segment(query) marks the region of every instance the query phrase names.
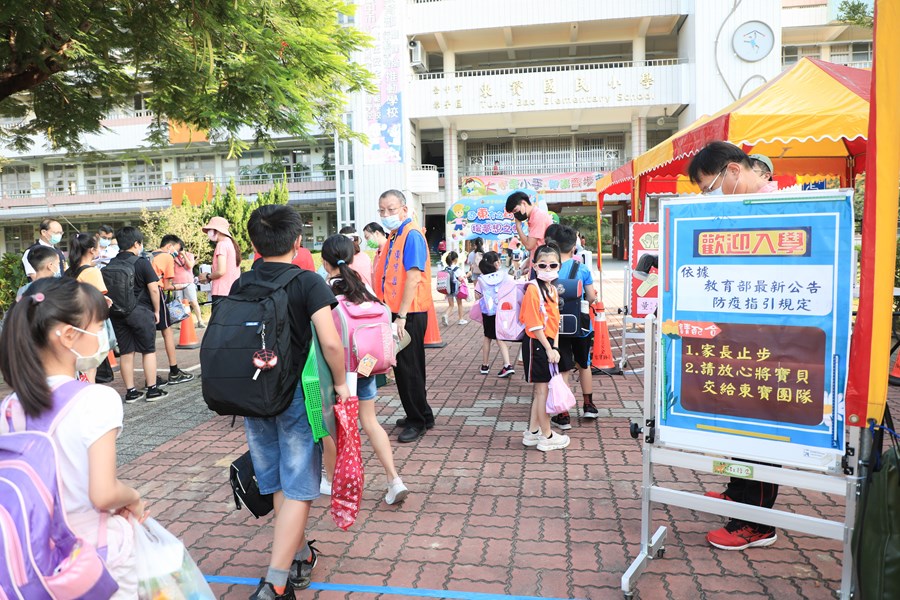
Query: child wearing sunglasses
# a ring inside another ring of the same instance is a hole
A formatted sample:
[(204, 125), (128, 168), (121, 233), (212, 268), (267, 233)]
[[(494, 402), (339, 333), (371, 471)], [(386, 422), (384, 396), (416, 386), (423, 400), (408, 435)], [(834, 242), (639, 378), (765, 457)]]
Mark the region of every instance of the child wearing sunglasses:
[(520, 321), (525, 327), (526, 336), (523, 341), (522, 350), (526, 381), (534, 385), (533, 398), (528, 428), (523, 432), (523, 445), (546, 452), (567, 447), (571, 441), (567, 435), (552, 432), (546, 406), (549, 382), (551, 378), (550, 363), (558, 364), (560, 359), (557, 343), (560, 319), (558, 294), (554, 282), (558, 277), (561, 260), (560, 250), (554, 245), (542, 245), (535, 250), (533, 266), (536, 273), (536, 281), (528, 284), (521, 304)]

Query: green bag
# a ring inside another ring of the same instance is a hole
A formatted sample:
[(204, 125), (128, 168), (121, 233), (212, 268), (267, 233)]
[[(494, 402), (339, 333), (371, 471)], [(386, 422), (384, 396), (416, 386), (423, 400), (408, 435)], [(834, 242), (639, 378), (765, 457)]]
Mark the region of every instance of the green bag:
[[(878, 430), (891, 439), (890, 447), (880, 456), (880, 466), (876, 464), (869, 476), (868, 490), (862, 497), (858, 512), (857, 526), (854, 531), (854, 559), (857, 571), (858, 596), (864, 600), (895, 600), (900, 592), (900, 450), (897, 439), (887, 430)], [(882, 443), (877, 433), (872, 453), (873, 460), (881, 451)], [(884, 420), (887, 427), (894, 430), (887, 407)]]
[(314, 439), (317, 442), (328, 435), (335, 436), (335, 423), (333, 410), (335, 395), (331, 371), (322, 353), (314, 325), (311, 324), (312, 333), (311, 344), (307, 360), (301, 373), (301, 385), (303, 390), (308, 419), (310, 423)]

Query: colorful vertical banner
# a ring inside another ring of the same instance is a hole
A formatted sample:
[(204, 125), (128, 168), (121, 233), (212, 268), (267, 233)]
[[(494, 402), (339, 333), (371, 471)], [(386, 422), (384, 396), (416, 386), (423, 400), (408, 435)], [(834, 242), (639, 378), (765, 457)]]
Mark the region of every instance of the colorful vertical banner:
[(361, 0), (357, 2), (356, 27), (380, 42), (363, 51), (361, 62), (374, 74), (377, 93), (366, 96), (364, 132), (368, 138), (368, 144), (364, 148), (364, 159), (367, 164), (388, 164), (404, 162), (402, 93), (399, 85), (408, 61), (403, 53), (408, 52), (399, 24), (399, 0)]
[(870, 419), (881, 422), (886, 401), (890, 357), (888, 352), (892, 327), (893, 293), (896, 264), (898, 201), (898, 178), (900, 174), (900, 138), (896, 135), (900, 128), (900, 80), (897, 76), (900, 66), (900, 4), (894, 0), (875, 0), (874, 42), (869, 125), (866, 159), (865, 195), (860, 264), (860, 300), (854, 332), (851, 356), (856, 369), (851, 373), (848, 389), (847, 412), (849, 425), (865, 427)]
[(713, 202), (706, 198), (662, 200), (660, 215), (661, 342), (660, 347), (661, 398), (658, 417), (661, 440), (668, 445), (725, 455), (816, 468), (832, 466), (844, 452), (844, 398), (847, 376), (853, 273), (853, 225), (851, 190), (746, 195)]
[(658, 305), (659, 277), (656, 268), (643, 279), (633, 276), (640, 259), (647, 254), (659, 256), (659, 224), (655, 222), (635, 222), (630, 224), (630, 266), (632, 272), (630, 286), (629, 315), (636, 318), (641, 318), (654, 313)]

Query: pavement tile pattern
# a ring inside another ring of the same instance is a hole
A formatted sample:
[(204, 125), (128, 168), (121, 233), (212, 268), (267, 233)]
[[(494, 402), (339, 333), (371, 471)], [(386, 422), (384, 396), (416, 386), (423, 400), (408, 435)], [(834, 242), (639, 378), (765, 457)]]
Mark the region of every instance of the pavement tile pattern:
[[(570, 447), (546, 454), (520, 444), (532, 395), (520, 372), (508, 379), (497, 379), (500, 357), (494, 358), (489, 376), (480, 375), (481, 324), (442, 327), (443, 348), (426, 350), (429, 400), (436, 413), (436, 426), (414, 444), (393, 444), (397, 468), (412, 493), (401, 506), (389, 506), (383, 503), (385, 475), (363, 435), (363, 456), (366, 478), (362, 510), (355, 525), (345, 533), (332, 524), (327, 496), (314, 502), (307, 533), (321, 551), (313, 582), (595, 600), (622, 598), (619, 579), (639, 550), (641, 446), (628, 435), (629, 418), (639, 418), (643, 392), (643, 375), (593, 376), (594, 400), (601, 414), (595, 421), (573, 415)], [(201, 398), (199, 380), (169, 388), (170, 395), (161, 402), (126, 405), (126, 428), (119, 440), (120, 476), (137, 487), (149, 502), (153, 516), (181, 538), (205, 574), (256, 579), (265, 573), (271, 541), (272, 517), (256, 520), (247, 511), (236, 511), (227, 481), (228, 465), (247, 448), (241, 423), (209, 413)], [(774, 546), (739, 552), (718, 550), (706, 544), (705, 533), (722, 525), (720, 517), (656, 505), (653, 510), (654, 527), (669, 526), (665, 558), (652, 561), (637, 585), (637, 597), (649, 600), (731, 599), (739, 592), (742, 599), (817, 600), (833, 597), (840, 584), (840, 543), (781, 530)], [(776, 506), (802, 514), (834, 518), (843, 516), (843, 499), (783, 487)], [(698, 492), (723, 489), (725, 478), (659, 466), (654, 474), (668, 487)], [(393, 438), (400, 431), (392, 425), (403, 413), (394, 385), (380, 388), (379, 417)], [(333, 599), (406, 598), (402, 595), (310, 589), (297, 594), (299, 598)], [(621, 322), (615, 300), (606, 301), (615, 357), (619, 357)], [(253, 588), (238, 584), (213, 584), (213, 590), (224, 599), (247, 599)], [(621, 278), (603, 281), (607, 298), (621, 298)], [(197, 363), (197, 351), (178, 351), (183, 366)], [(639, 353), (641, 345), (632, 341), (628, 353)], [(643, 366), (638, 356), (628, 366)], [(891, 388), (892, 405), (900, 395)]]

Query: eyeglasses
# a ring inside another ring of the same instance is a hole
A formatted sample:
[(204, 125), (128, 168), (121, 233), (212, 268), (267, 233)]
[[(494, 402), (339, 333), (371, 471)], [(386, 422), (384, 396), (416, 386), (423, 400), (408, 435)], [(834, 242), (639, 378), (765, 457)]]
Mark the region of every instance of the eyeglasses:
[(552, 270), (560, 268), (560, 263), (538, 263), (534, 266), (541, 270), (545, 270), (550, 269)]
[(403, 207), (402, 206), (398, 206), (394, 208), (384, 209), (379, 209), (378, 214), (383, 217), (383, 216), (394, 215), (398, 213)]
[(728, 168), (726, 167), (719, 172), (713, 180), (708, 186), (702, 190), (702, 194), (705, 195), (710, 193), (714, 191), (714, 185), (725, 172)]

